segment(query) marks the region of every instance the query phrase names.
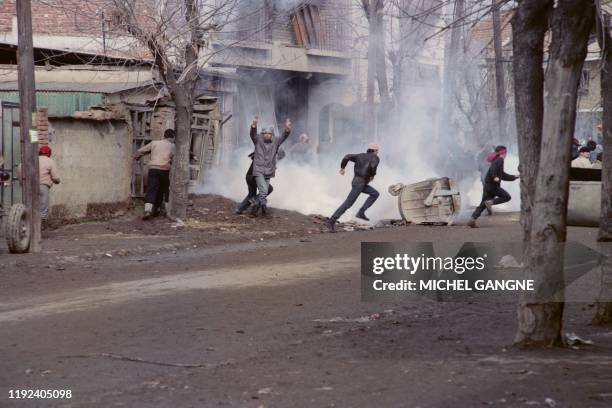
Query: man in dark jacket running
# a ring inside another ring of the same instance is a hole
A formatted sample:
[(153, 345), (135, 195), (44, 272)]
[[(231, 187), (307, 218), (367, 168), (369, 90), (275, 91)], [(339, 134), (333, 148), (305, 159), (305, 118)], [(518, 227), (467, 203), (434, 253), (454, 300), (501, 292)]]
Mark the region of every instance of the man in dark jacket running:
[(371, 143), (368, 148), (366, 153), (354, 154), (348, 154), (342, 159), (340, 171), (341, 176), (345, 174), (345, 167), (349, 161), (354, 162), (354, 177), (352, 181), (352, 188), (347, 198), (343, 203), (326, 222), (326, 226), (330, 232), (335, 232), (335, 224), (340, 217), (353, 205), (361, 193), (369, 194), (369, 196), (356, 215), (356, 217), (364, 220), (369, 221), (364, 212), (372, 206), (379, 196), (379, 192), (368, 184), (374, 178), (379, 162), (378, 152), (379, 148), (378, 144)]
[(281, 137), (275, 137), (272, 128), (264, 128), (260, 134), (257, 133), (257, 125), (258, 119), (256, 116), (252, 123), (250, 131), (250, 136), (255, 148), (254, 152), (253, 167), (253, 175), (257, 185), (258, 195), (254, 208), (253, 215), (257, 215), (257, 209), (261, 207), (262, 213), (265, 217), (267, 210), (267, 198), (270, 179), (275, 176), (277, 155), (280, 145), (286, 141), (290, 134), (292, 126), (291, 120), (287, 119), (285, 125), (285, 129)]
[(504, 162), (507, 152), (506, 146), (500, 146), (495, 147), (495, 151), (490, 154), (489, 159), (491, 163), (484, 180), (482, 200), (480, 204), (475, 210), (470, 220), (467, 225), (472, 228), (477, 228), (476, 221), (481, 214), (486, 209), (492, 214), (492, 206), (510, 201), (511, 197), (509, 193), (501, 187), (501, 181), (514, 181), (520, 177), (517, 175), (510, 175), (504, 172)]

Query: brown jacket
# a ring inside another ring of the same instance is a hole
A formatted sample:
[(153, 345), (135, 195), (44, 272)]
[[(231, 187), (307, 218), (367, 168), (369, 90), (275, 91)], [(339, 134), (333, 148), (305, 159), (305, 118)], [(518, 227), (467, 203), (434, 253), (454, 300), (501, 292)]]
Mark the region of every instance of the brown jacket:
[(60, 184), (60, 179), (56, 164), (54, 160), (46, 156), (42, 155), (39, 158), (39, 168), (40, 184), (50, 187), (54, 184)]
[(150, 152), (151, 156), (150, 160), (148, 164), (149, 169), (167, 170), (171, 170), (171, 165), (175, 150), (175, 146), (173, 142), (167, 139), (153, 141), (139, 149), (135, 155), (135, 160)]

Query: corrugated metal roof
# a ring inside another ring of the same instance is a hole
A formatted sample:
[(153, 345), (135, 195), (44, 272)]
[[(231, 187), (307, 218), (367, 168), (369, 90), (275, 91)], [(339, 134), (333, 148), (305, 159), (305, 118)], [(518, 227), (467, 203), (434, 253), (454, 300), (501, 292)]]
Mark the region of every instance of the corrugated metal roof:
[[(40, 107), (47, 107), (49, 116), (63, 117), (70, 116), (76, 111), (85, 111), (91, 106), (102, 105), (104, 95), (101, 93), (75, 92), (39, 92), (36, 92), (36, 104)], [(12, 91), (0, 90), (0, 100), (8, 102), (19, 102), (19, 95), (17, 91)]]
[[(108, 82), (104, 83), (80, 82), (36, 82), (36, 91), (65, 92), (74, 92), (93, 93), (110, 94), (155, 85), (154, 81), (149, 80), (142, 82), (124, 82), (112, 83)], [(18, 81), (7, 81), (5, 82), (0, 82), (0, 91), (18, 91)]]

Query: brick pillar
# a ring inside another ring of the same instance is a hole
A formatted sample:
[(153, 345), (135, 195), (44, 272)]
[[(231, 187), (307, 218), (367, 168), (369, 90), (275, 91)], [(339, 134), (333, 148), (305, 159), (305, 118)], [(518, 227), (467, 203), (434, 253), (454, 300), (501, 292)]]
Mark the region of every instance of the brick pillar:
[(38, 132), (39, 142), (40, 145), (47, 145), (49, 141), (48, 136), (49, 125), (48, 122), (48, 108), (44, 107), (37, 108), (36, 123), (36, 127)]

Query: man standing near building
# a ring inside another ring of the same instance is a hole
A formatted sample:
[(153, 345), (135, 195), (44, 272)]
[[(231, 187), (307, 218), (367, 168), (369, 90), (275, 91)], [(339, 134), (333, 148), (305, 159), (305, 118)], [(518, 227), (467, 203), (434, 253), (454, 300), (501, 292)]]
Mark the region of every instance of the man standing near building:
[(509, 193), (501, 187), (501, 181), (514, 181), (520, 177), (516, 175), (510, 175), (504, 172), (504, 160), (507, 154), (507, 150), (505, 146), (500, 146), (495, 147), (495, 151), (490, 154), (488, 159), (491, 163), (484, 181), (482, 200), (479, 206), (475, 210), (470, 220), (467, 225), (472, 228), (477, 228), (476, 221), (486, 208), (492, 214), (492, 206), (510, 201), (511, 197)]
[(48, 219), (50, 190), (53, 184), (60, 184), (60, 178), (55, 161), (51, 159), (52, 149), (48, 146), (44, 145), (39, 148), (39, 160), (40, 194), (41, 216), (41, 221), (45, 224)]
[(165, 204), (168, 200), (169, 192), (169, 175), (175, 151), (175, 146), (174, 142), (175, 132), (173, 129), (167, 129), (162, 140), (153, 141), (139, 149), (135, 154), (134, 159), (138, 161), (144, 154), (150, 153), (150, 160), (148, 163), (148, 180), (147, 191), (145, 197), (145, 203), (143, 220), (147, 220), (161, 213), (165, 213)]
[(579, 156), (573, 160), (571, 162), (571, 167), (574, 168), (592, 168), (592, 166), (591, 162), (589, 158), (591, 152), (590, 147), (582, 147), (579, 151)]
[(280, 138), (274, 136), (272, 127), (264, 128), (260, 134), (257, 133), (257, 127), (258, 119), (256, 116), (252, 123), (250, 131), (250, 136), (255, 148), (253, 162), (253, 175), (256, 182), (258, 193), (258, 197), (252, 208), (252, 214), (256, 216), (258, 209), (261, 209), (263, 217), (267, 215), (267, 198), (270, 181), (271, 178), (275, 176), (277, 155), (280, 145), (286, 141), (290, 134), (292, 127), (291, 119), (287, 118), (283, 134)]
[(340, 217), (353, 205), (361, 193), (369, 194), (369, 196), (356, 215), (356, 217), (364, 220), (369, 221), (364, 212), (372, 206), (379, 196), (379, 192), (369, 185), (376, 174), (379, 159), (378, 155), (379, 145), (375, 143), (368, 144), (367, 153), (351, 154), (347, 154), (341, 161), (340, 175), (345, 175), (345, 168), (349, 161), (354, 162), (354, 177), (352, 181), (352, 188), (348, 196), (344, 202), (326, 222), (326, 226), (330, 232), (335, 232), (335, 224)]
[(309, 138), (307, 134), (303, 133), (298, 137), (298, 142), (294, 144), (288, 149), (288, 153), (289, 159), (293, 162), (300, 164), (311, 164), (313, 156), (313, 150), (309, 142)]

